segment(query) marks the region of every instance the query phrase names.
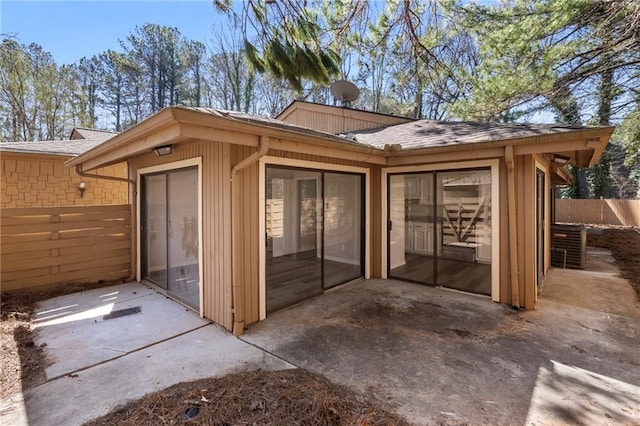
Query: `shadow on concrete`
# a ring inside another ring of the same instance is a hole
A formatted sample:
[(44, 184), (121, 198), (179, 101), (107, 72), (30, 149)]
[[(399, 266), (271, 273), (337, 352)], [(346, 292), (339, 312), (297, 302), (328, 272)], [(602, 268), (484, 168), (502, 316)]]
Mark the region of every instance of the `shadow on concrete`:
[[(292, 308), (276, 313), (265, 321), (251, 327), (243, 339), (305, 369), (325, 375), (331, 380), (357, 389), (380, 401), (395, 405), (399, 413), (418, 424), (524, 424), (529, 417), (541, 424), (593, 424), (594, 417), (599, 422), (616, 419), (612, 412), (623, 413), (631, 407), (640, 407), (640, 396), (629, 399), (626, 392), (640, 384), (640, 371), (637, 367), (638, 320), (548, 302), (535, 311), (518, 312), (482, 297), (391, 280), (363, 280)], [(570, 375), (560, 375), (558, 365), (577, 369)], [(640, 422), (640, 411), (619, 415)], [(556, 408), (547, 410), (546, 396), (554, 394), (559, 396), (551, 399)], [(608, 378), (605, 386), (601, 384), (592, 383), (592, 377)], [(598, 408), (586, 411), (583, 406), (594, 400)], [(574, 399), (568, 399), (561, 389), (570, 389)]]
[(8, 400), (0, 402), (0, 424), (21, 425), (80, 425), (142, 396), (181, 382), (253, 370), (279, 370), (293, 367), (289, 364), (237, 339), (221, 327), (212, 323), (141, 283), (128, 283), (122, 285), (63, 296), (42, 302), (35, 313), (36, 335), (35, 346), (44, 345), (44, 353), (47, 359), (46, 382), (36, 387), (11, 396)]

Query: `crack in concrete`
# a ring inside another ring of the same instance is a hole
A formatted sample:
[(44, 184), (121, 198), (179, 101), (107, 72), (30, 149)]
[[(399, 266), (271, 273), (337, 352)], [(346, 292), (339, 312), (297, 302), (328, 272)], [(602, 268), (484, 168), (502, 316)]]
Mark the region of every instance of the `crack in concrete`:
[(120, 351), (109, 348), (102, 348), (105, 349), (121, 353), (118, 356), (77, 369), (72, 371), (66, 372), (50, 378), (38, 386), (39, 387), (61, 378), (76, 375), (80, 372), (85, 371), (94, 367), (111, 362), (133, 353), (148, 349), (157, 345), (192, 332), (208, 326), (214, 325), (210, 322), (199, 326), (171, 336), (161, 340), (156, 341), (150, 344), (128, 351)]

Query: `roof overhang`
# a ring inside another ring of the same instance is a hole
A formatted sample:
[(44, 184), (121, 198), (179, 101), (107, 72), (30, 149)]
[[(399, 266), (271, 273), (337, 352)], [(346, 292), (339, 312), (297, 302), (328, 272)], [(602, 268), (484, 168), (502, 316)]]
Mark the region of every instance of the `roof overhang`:
[(169, 107), (161, 111), (96, 147), (66, 162), (66, 166), (80, 166), (82, 170), (86, 171), (123, 161), (127, 159), (150, 151), (156, 147), (169, 144), (176, 145), (200, 140), (258, 147), (260, 135), (271, 137), (270, 148), (310, 154), (317, 153), (317, 147), (322, 145), (324, 154), (346, 157), (355, 161), (364, 161), (375, 164), (387, 164), (385, 151), (358, 144), (354, 144), (341, 137), (291, 126), (283, 127), (272, 125), (265, 121), (235, 118), (233, 116), (216, 114), (212, 111), (179, 107)]
[(62, 153), (57, 153), (34, 151), (15, 150), (5, 149), (0, 149), (0, 155), (6, 157), (22, 157), (34, 160), (37, 159), (53, 160), (58, 161), (65, 161), (74, 157), (76, 154)]
[(457, 144), (406, 150), (393, 150), (393, 154), (389, 159), (389, 165), (409, 165), (430, 162), (438, 162), (440, 157), (444, 161), (470, 159), (494, 158), (504, 156), (504, 147), (512, 146), (514, 156), (535, 154), (546, 155), (555, 155), (569, 159), (569, 164), (581, 167), (588, 167), (598, 162), (615, 128), (611, 127), (600, 127), (596, 128), (586, 128), (564, 132), (546, 134), (516, 138), (496, 140), (466, 144)]
[(170, 144), (175, 145), (196, 141), (220, 142), (254, 147), (258, 147), (260, 135), (270, 137), (270, 149), (318, 155), (318, 147), (323, 147), (321, 155), (386, 166), (396, 166), (503, 157), (507, 146), (513, 146), (513, 155), (556, 155), (569, 158), (569, 163), (583, 168), (595, 164), (599, 159), (615, 127), (584, 128), (568, 131), (516, 138), (429, 147), (409, 150), (396, 149), (386, 150), (355, 143), (341, 137), (288, 124), (226, 114), (213, 110), (179, 107), (169, 107), (92, 149), (66, 162), (67, 166), (79, 166), (82, 172), (121, 162), (133, 157), (149, 152), (156, 147)]

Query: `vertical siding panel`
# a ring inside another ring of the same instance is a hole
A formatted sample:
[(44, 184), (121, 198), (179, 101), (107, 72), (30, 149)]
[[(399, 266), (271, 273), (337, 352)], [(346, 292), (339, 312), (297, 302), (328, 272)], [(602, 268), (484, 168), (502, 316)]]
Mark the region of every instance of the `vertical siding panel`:
[[(224, 313), (224, 307), (221, 302), (222, 288), (226, 283), (222, 280), (222, 276), (221, 272), (225, 265), (220, 265), (222, 236), (220, 230), (221, 225), (220, 198), (220, 190), (223, 184), (220, 172), (219, 145), (210, 147), (210, 152), (207, 153), (207, 157), (215, 156), (216, 161), (212, 161), (209, 167), (209, 174), (208, 179), (218, 183), (219, 190), (215, 194), (212, 190), (208, 195), (209, 199), (207, 215), (211, 225), (211, 231), (206, 234), (205, 238), (209, 240), (208, 244), (210, 247), (210, 265), (211, 273), (210, 278), (212, 282), (221, 283), (215, 287), (207, 286), (210, 290), (209, 299), (212, 309), (220, 313)], [(221, 315), (222, 324), (228, 328), (228, 325), (224, 324), (224, 315)]]
[(382, 204), (381, 195), (381, 167), (377, 166), (371, 168), (370, 179), (371, 186), (370, 193), (371, 200), (369, 201), (371, 209), (370, 219), (371, 223), (367, 224), (370, 235), (370, 245), (366, 249), (371, 258), (371, 276), (378, 278), (382, 276), (381, 241), (381, 208)]
[[(138, 169), (202, 156), (202, 195), (203, 259), (203, 275), (202, 279), (203, 291), (203, 312), (205, 316), (228, 329), (231, 328), (231, 261), (230, 253), (231, 237), (229, 226), (230, 193), (229, 188), (230, 165), (229, 158), (229, 145), (209, 140), (208, 142), (196, 142), (180, 145), (168, 156), (158, 157), (151, 153), (131, 159), (132, 176), (136, 175)], [(135, 205), (134, 212), (138, 209)]]
[(230, 148), (229, 144), (222, 145), (222, 160), (220, 168), (223, 184), (222, 194), (220, 198), (221, 209), (224, 210), (222, 228), (223, 226), (223, 243), (222, 247), (223, 251), (222, 255), (224, 267), (222, 271), (221, 277), (224, 284), (224, 291), (221, 293), (223, 297), (222, 303), (224, 308), (224, 323), (226, 328), (231, 329), (232, 325), (232, 286), (231, 275), (232, 271), (231, 250), (231, 229), (229, 225), (231, 222), (231, 210), (230, 201), (231, 197), (230, 174), (231, 169)]
[(216, 144), (216, 146), (211, 148), (212, 152), (210, 155), (215, 155), (216, 161), (212, 164), (211, 179), (218, 182), (218, 191), (212, 195), (212, 199), (210, 203), (208, 214), (212, 221), (212, 226), (215, 230), (215, 234), (207, 234), (205, 238), (208, 238), (213, 246), (212, 251), (212, 261), (216, 266), (212, 279), (219, 284), (212, 293), (212, 298), (211, 303), (220, 314), (220, 323), (230, 330), (231, 325), (226, 320), (226, 311), (223, 299), (225, 286), (229, 285), (224, 278), (224, 270), (231, 266), (224, 264), (222, 253), (225, 240), (225, 236), (223, 232), (223, 207), (224, 189), (227, 184), (224, 180), (222, 173), (224, 165), (221, 156), (221, 148), (220, 144)]
[(500, 194), (500, 206), (499, 204), (500, 213), (499, 217), (503, 219), (498, 223), (492, 222), (492, 226), (499, 226), (499, 242), (500, 248), (499, 252), (500, 264), (500, 301), (503, 303), (511, 303), (511, 290), (510, 267), (509, 244), (509, 229), (508, 222), (509, 212), (508, 207), (509, 203), (517, 201), (509, 199), (507, 185), (508, 174), (505, 161), (501, 159), (499, 170)]
[[(315, 110), (306, 108), (302, 105), (290, 113), (284, 120), (291, 123), (334, 134), (342, 133), (346, 133), (350, 131), (366, 129), (379, 127), (389, 122), (390, 117), (386, 116), (377, 120), (375, 115), (364, 116), (360, 118), (352, 117), (348, 117), (344, 115), (344, 110), (330, 107), (325, 108), (322, 112)], [(407, 119), (398, 118), (396, 123), (406, 122)], [(349, 110), (350, 115), (356, 111)]]
[(535, 206), (536, 192), (536, 177), (534, 157), (529, 155), (524, 158), (525, 163), (524, 178), (525, 179), (523, 192), (525, 196), (523, 207), (524, 222), (525, 222), (523, 243), (524, 247), (523, 256), (525, 260), (524, 279), (524, 306), (527, 310), (535, 308), (536, 292), (536, 249), (535, 216), (536, 210)]
[(221, 302), (221, 289), (225, 284), (221, 276), (221, 272), (225, 265), (220, 265), (222, 236), (220, 232), (221, 221), (220, 206), (220, 194), (223, 184), (219, 170), (220, 166), (219, 151), (219, 145), (217, 144), (208, 148), (206, 155), (208, 157), (212, 157), (209, 167), (207, 179), (212, 182), (216, 182), (218, 186), (218, 191), (210, 191), (207, 195), (209, 199), (208, 206), (206, 214), (211, 225), (210, 231), (205, 234), (205, 238), (209, 247), (210, 257), (209, 263), (211, 272), (209, 278), (211, 282), (220, 283), (216, 286), (206, 286), (209, 290), (209, 302), (213, 310), (221, 313), (221, 324), (227, 326), (224, 322), (224, 307)]
[(256, 163), (252, 168), (251, 172), (252, 190), (251, 208), (252, 214), (252, 228), (251, 235), (254, 243), (251, 244), (252, 254), (252, 269), (251, 273), (252, 281), (252, 318), (259, 319), (259, 246), (260, 242), (259, 227), (259, 186), (259, 164)]
[(246, 262), (244, 270), (245, 278), (245, 309), (247, 322), (251, 321), (253, 317), (252, 295), (253, 291), (253, 278), (252, 273), (254, 260), (252, 254), (253, 235), (252, 228), (254, 212), (251, 210), (253, 195), (253, 186), (251, 169), (254, 167), (250, 166), (243, 171), (243, 176), (246, 181), (245, 185), (246, 191), (243, 192), (244, 198), (244, 237), (245, 242), (244, 253), (244, 258)]
[(523, 156), (516, 156), (514, 162), (516, 166), (515, 172), (516, 174), (516, 205), (517, 210), (516, 214), (517, 218), (517, 242), (518, 258), (519, 302), (520, 306), (524, 306), (524, 302), (525, 288), (524, 284), (525, 278), (525, 259), (524, 255), (525, 249), (524, 245), (525, 237), (525, 215), (523, 210), (524, 208), (526, 195), (525, 192), (525, 162)]
[(203, 223), (203, 246), (205, 254), (203, 259), (204, 265), (204, 278), (203, 283), (204, 298), (206, 302), (205, 316), (213, 316), (215, 312), (220, 312), (220, 308), (217, 302), (217, 290), (214, 283), (218, 282), (218, 266), (216, 263), (218, 244), (217, 226), (218, 218), (216, 212), (217, 203), (214, 193), (214, 188), (217, 182), (215, 170), (215, 158), (212, 158), (213, 147), (207, 145), (203, 151)]

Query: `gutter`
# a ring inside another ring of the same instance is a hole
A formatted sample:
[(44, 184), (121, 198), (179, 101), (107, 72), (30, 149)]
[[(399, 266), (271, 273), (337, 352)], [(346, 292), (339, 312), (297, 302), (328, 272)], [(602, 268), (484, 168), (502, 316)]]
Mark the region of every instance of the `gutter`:
[(508, 214), (509, 218), (508, 222), (509, 238), (510, 269), (511, 293), (511, 305), (515, 308), (520, 308), (519, 297), (518, 263), (517, 242), (517, 215), (516, 208), (517, 204), (516, 200), (515, 171), (513, 147), (512, 145), (505, 146), (505, 158), (508, 174), (507, 184), (508, 188)]
[(83, 165), (79, 164), (75, 166), (75, 173), (82, 177), (93, 178), (123, 182), (127, 182), (127, 183), (135, 185), (136, 181), (129, 178), (124, 178), (112, 176), (93, 174), (86, 172), (82, 172), (82, 166)]
[(259, 146), (257, 151), (250, 155), (232, 168), (230, 177), (231, 189), (231, 244), (232, 266), (232, 296), (233, 306), (232, 310), (233, 316), (233, 333), (236, 337), (242, 335), (245, 323), (244, 288), (244, 283), (239, 283), (237, 278), (236, 269), (236, 264), (239, 259), (234, 246), (236, 242), (236, 232), (234, 220), (238, 202), (237, 198), (240, 192), (237, 186), (237, 181), (236, 177), (242, 170), (260, 160), (269, 150), (270, 140), (268, 136), (263, 135), (259, 137)]

